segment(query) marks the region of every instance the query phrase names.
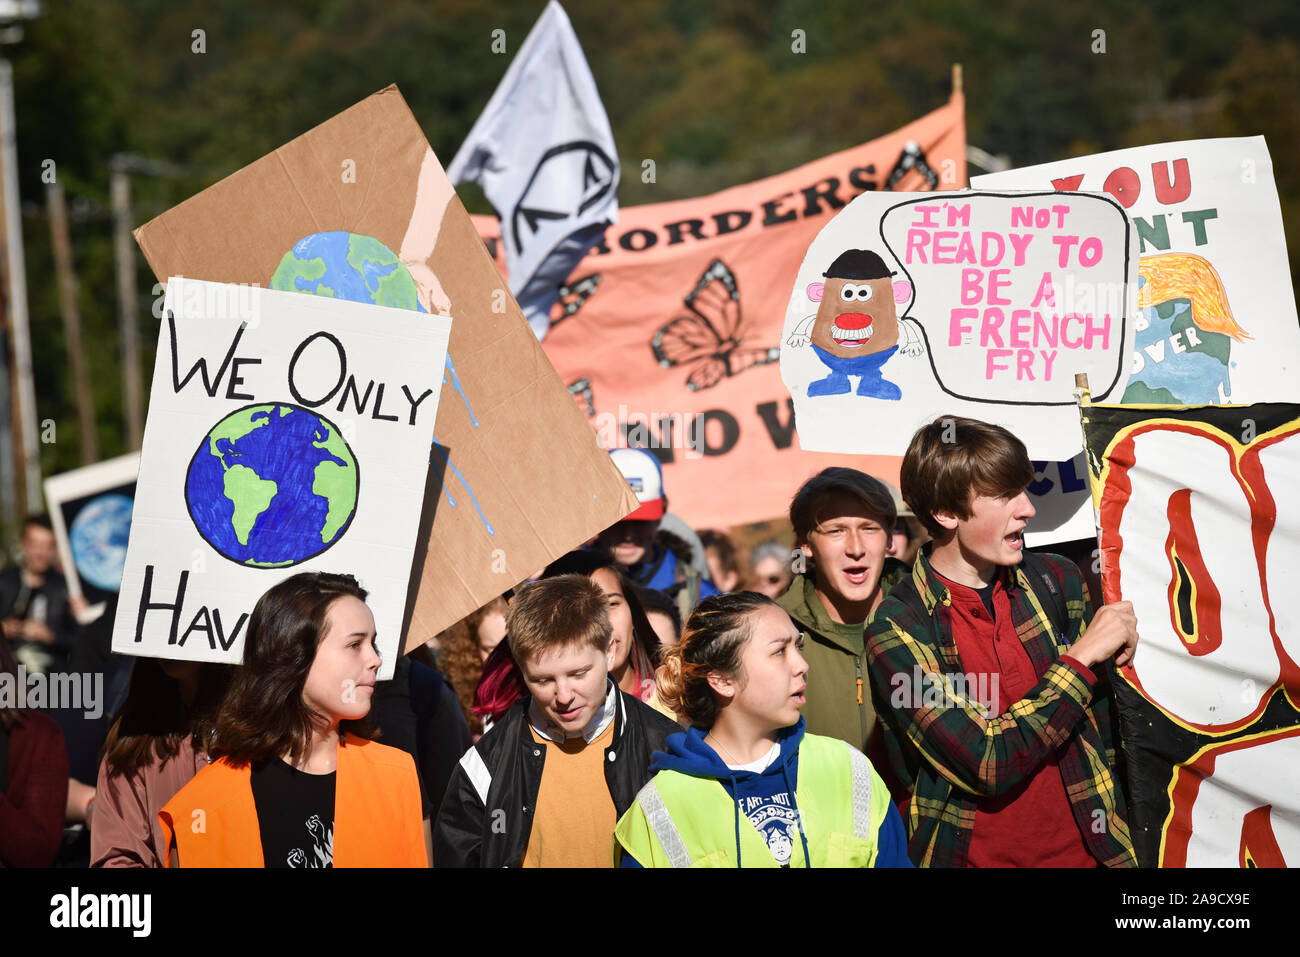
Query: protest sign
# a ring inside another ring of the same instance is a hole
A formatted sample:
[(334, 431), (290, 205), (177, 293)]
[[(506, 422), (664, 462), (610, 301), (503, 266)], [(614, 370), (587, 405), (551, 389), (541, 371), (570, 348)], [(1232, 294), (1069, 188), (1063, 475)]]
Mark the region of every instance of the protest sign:
[(1293, 492), (1300, 469), (1300, 406), (1283, 403), (1225, 407), (1086, 406), (1083, 411), (1093, 494), (1100, 513), (1101, 571), (1105, 601), (1131, 601), (1138, 621), (1139, 644), (1132, 664), (1120, 670), (1116, 687), (1132, 794), (1131, 822), (1141, 863), (1150, 866), (1293, 866), (1300, 862), (1300, 634), (1285, 596), (1300, 562), (1300, 512)]
[(414, 573), (418, 578), (405, 647), (415, 647), (636, 508), (636, 498), (591, 434), (490, 259), (446, 176), (396, 87), (388, 87), (137, 229), (136, 237), (155, 274), (254, 284), (455, 316), (447, 364), (439, 379), (448, 399), (440, 407)]
[(998, 194), (963, 192), (940, 197), (870, 194), (858, 197), (825, 226), (808, 249), (787, 308), (781, 355), (782, 376), (792, 395), (800, 443), (809, 450), (901, 454), (917, 428), (945, 413), (1003, 424), (1020, 437), (1035, 459), (1061, 459), (1073, 455), (1079, 444), (1073, 391), (1075, 373), (1086, 373), (1098, 399), (1123, 390), (1136, 284), (1129, 223), (1120, 205), (1108, 197), (1057, 193)]
[(1035, 475), (1026, 490), (1036, 511), (1025, 532), (1025, 542), (1030, 547), (1039, 547), (1051, 544), (1095, 537), (1096, 531), (1092, 509), (1087, 467), (1085, 456), (1081, 453), (1073, 458), (1062, 461), (1033, 460)]
[(138, 655), (238, 663), (249, 613), (264, 591), (295, 572), (313, 571), (354, 574), (368, 591), (383, 662), (380, 677), (391, 677), (400, 640), (451, 321), (404, 310), (174, 277), (167, 284), (133, 519), (114, 632), (113, 651)]
[[(1138, 241), (1139, 299), (1129, 383), (1119, 401), (1169, 404), (1286, 401), (1300, 400), (1300, 336), (1280, 208), (1270, 157), (1263, 136), (1178, 142), (1133, 148), (974, 177), (971, 185), (978, 189), (1058, 189), (1108, 193), (1124, 206), (1135, 225)], [(1092, 516), (1084, 495), (1055, 499), (1060, 509), (1075, 506), (1067, 526), (1091, 535)]]
[(89, 605), (77, 618), (83, 625), (103, 613), (104, 603), (119, 590), (125, 560), (140, 457), (137, 452), (126, 455), (47, 478), (44, 487), (47, 506), (70, 596), (82, 597)]
[[(900, 459), (895, 456), (843, 456), (805, 452), (795, 443), (793, 410), (777, 365), (784, 305), (806, 247), (829, 217), (861, 193), (888, 189), (947, 190), (965, 186), (964, 100), (958, 92), (945, 106), (887, 135), (786, 172), (699, 198), (620, 208), (619, 221), (572, 273), (553, 309), (544, 348), (603, 445), (648, 447), (661, 461), (671, 510), (696, 527), (744, 524), (786, 514), (792, 494), (803, 479), (830, 465), (850, 465), (896, 483)], [(493, 217), (474, 217), (481, 235), (504, 270), (498, 225)]]
[(1109, 194), (1125, 207), (1137, 230), (1142, 315), (1138, 318), (1128, 386), (1122, 401), (1173, 404), (1219, 404), (1300, 400), (1300, 333), (1278, 197), (1263, 136), (1178, 142), (1133, 148), (976, 177), (975, 188), (1018, 189), (1056, 188)]

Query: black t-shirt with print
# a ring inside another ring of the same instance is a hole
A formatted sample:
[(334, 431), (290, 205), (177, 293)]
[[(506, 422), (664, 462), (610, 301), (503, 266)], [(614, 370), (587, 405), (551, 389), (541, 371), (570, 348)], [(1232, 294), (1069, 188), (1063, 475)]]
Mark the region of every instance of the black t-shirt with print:
[(259, 827), (265, 868), (332, 868), (336, 773), (312, 774), (298, 770), (279, 759), (252, 765), (251, 785)]

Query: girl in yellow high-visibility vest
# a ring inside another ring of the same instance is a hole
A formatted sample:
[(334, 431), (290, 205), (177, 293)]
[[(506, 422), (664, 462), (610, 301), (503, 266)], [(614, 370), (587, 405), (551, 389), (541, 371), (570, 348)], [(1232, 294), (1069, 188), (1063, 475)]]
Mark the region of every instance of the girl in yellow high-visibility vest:
[(785, 611), (765, 596), (744, 592), (705, 598), (686, 624), (680, 644), (668, 652), (656, 678), (660, 700), (692, 723), (688, 731), (668, 737), (668, 753), (655, 752), (650, 769), (657, 772), (616, 826), (616, 856), (627, 867), (706, 866), (735, 867), (817, 866), (910, 867), (902, 823), (885, 786), (863, 754), (842, 740), (806, 734), (801, 714), (808, 667), (801, 654), (802, 636)]

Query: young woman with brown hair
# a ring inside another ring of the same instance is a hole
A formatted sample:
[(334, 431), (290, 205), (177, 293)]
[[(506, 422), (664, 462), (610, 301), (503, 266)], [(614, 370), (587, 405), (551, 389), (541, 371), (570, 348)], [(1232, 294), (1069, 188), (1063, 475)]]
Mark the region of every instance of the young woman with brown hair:
[(719, 866), (724, 867), (909, 867), (902, 823), (884, 784), (863, 754), (842, 740), (806, 734), (799, 708), (803, 705), (808, 667), (799, 650), (804, 638), (777, 603), (752, 591), (705, 598), (686, 624), (680, 645), (668, 652), (657, 675), (658, 692), (665, 705), (689, 718), (692, 727), (667, 739), (667, 752), (655, 752), (650, 769), (656, 773), (618, 823), (615, 833), (625, 867)]
[(373, 616), (365, 604), (366, 593), (352, 576), (301, 572), (275, 586), (259, 599), (249, 620), (242, 664), (221, 706), (209, 751), (214, 760), (174, 797), (159, 815), (175, 863), (184, 866), (321, 867), (344, 866), (427, 866), (419, 783), (409, 754), (366, 739), (366, 722), (380, 661), (376, 648)]

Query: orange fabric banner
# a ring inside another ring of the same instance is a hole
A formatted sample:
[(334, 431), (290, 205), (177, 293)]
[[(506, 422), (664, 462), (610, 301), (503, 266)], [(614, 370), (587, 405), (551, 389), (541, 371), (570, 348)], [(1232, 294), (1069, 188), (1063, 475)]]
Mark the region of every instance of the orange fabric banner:
[[(695, 527), (728, 526), (773, 518), (785, 514), (792, 494), (805, 478), (830, 465), (850, 465), (897, 484), (900, 457), (809, 453), (799, 448), (790, 396), (781, 379), (777, 361), (785, 310), (806, 249), (831, 216), (864, 190), (958, 189), (966, 187), (964, 98), (957, 92), (945, 106), (886, 136), (780, 174), (704, 197), (621, 209), (618, 223), (580, 264), (562, 289), (543, 348), (607, 448), (622, 445), (650, 447), (661, 460), (670, 510)], [(479, 215), (475, 223), (501, 267), (496, 219)]]

